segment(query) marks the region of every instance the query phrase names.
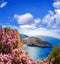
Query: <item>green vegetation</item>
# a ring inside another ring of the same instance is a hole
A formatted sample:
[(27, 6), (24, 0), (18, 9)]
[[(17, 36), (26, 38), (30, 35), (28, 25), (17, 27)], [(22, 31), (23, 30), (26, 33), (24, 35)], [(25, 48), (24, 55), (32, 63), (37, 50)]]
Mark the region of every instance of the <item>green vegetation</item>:
[(10, 29), (11, 28), (7, 28), (6, 26), (5, 30), (5, 34), (7, 34)]
[(49, 57), (50, 60), (52, 60), (52, 58), (55, 58), (55, 62), (56, 64), (60, 64), (60, 46), (55, 46), (52, 51)]

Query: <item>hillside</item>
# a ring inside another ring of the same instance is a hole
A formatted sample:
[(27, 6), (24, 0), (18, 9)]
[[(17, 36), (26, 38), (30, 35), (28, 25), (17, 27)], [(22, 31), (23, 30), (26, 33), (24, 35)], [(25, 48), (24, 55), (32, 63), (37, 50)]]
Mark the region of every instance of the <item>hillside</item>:
[(46, 41), (51, 43), (53, 47), (54, 46), (60, 45), (60, 39), (54, 37), (48, 36), (36, 36)]
[(29, 38), (24, 40), (24, 44), (28, 44), (26, 45), (31, 46), (44, 47), (49, 47), (53, 46), (49, 43), (48, 42), (36, 37), (31, 37)]
[(22, 34), (20, 34), (20, 37), (23, 39), (30, 37), (29, 36)]

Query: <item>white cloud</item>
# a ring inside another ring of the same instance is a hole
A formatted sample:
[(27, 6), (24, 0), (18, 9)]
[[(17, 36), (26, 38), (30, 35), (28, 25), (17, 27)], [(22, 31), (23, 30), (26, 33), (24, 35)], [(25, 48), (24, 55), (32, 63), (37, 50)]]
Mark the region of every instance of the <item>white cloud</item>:
[(54, 12), (50, 11), (49, 12), (42, 20), (42, 24), (46, 24), (48, 29), (49, 27), (52, 28), (55, 26), (57, 27), (55, 28), (59, 28), (58, 24), (59, 26), (60, 24), (60, 9), (55, 9)]
[(60, 1), (58, 0), (54, 2), (53, 5), (54, 7), (60, 9)]
[(19, 15), (15, 14), (14, 17), (18, 22), (20, 24), (27, 24), (32, 22), (33, 18), (33, 16), (29, 13), (25, 13), (27, 14)]
[(55, 9), (55, 14), (54, 15), (57, 27), (59, 24), (60, 26), (60, 0), (56, 0), (53, 4), (53, 5)]
[(50, 13), (45, 16), (42, 20), (42, 23), (47, 25), (47, 29), (48, 28), (50, 27), (51, 29), (53, 25), (52, 25), (54, 21), (54, 15), (50, 10)]
[(51, 28), (55, 29), (57, 28), (57, 27), (56, 25)]
[(44, 28), (40, 28), (32, 30), (30, 29), (20, 29), (19, 32), (25, 34), (29, 36), (43, 36), (41, 35), (45, 36), (49, 36), (53, 37), (58, 38), (60, 39), (60, 35), (53, 30), (51, 30)]
[(60, 13), (57, 9), (56, 11), (55, 18), (56, 19), (56, 23), (57, 25), (60, 24)]
[(53, 4), (53, 7), (56, 9), (53, 11), (50, 10), (48, 14), (44, 16), (44, 18), (42, 20), (42, 24), (46, 24), (47, 26), (48, 27), (57, 29), (55, 28), (59, 28), (58, 24), (59, 26), (60, 24), (60, 0), (56, 0)]
[(54, 12), (50, 10), (49, 9), (49, 13), (50, 15), (54, 15)]
[(60, 9), (55, 9), (55, 13), (60, 14)]
[(7, 2), (3, 2), (2, 4), (1, 2), (0, 8), (4, 8), (2, 7), (6, 6)]
[(30, 25), (21, 25), (20, 28), (30, 28)]
[(33, 14), (27, 13), (26, 14), (20, 15), (15, 14), (14, 17), (20, 25), (20, 28), (30, 29), (34, 29), (38, 27), (35, 26), (42, 21), (41, 20), (40, 18), (35, 18), (31, 15)]
[(48, 14), (46, 16), (45, 15), (43, 19), (38, 18), (34, 18), (32, 14), (28, 13), (21, 15), (19, 15), (15, 14), (14, 17), (20, 25), (20, 29), (21, 28), (33, 29), (38, 28), (37, 25), (40, 24), (43, 28), (43, 25), (46, 25), (46, 28), (52, 28), (52, 30), (55, 25), (57, 29), (58, 27), (58, 26), (60, 23), (60, 10), (58, 9), (55, 10), (55, 15), (54, 12), (50, 10)]
[(36, 24), (41, 22), (41, 19), (39, 18), (35, 19), (34, 20)]
[(50, 14), (48, 14), (42, 19), (42, 23), (45, 24), (49, 22), (50, 22), (50, 18), (51, 18)]
[(32, 25), (21, 25), (20, 28), (27, 29), (36, 29), (36, 28), (35, 24), (30, 24)]
[(23, 28), (19, 29), (19, 27), (10, 25), (3, 25), (3, 27), (9, 27), (15, 29), (17, 29), (21, 35), (21, 33), (24, 34), (25, 34), (29, 36), (39, 36), (43, 35), (44, 36), (48, 36), (55, 37), (60, 39), (60, 35), (56, 32), (60, 32), (60, 30), (56, 29), (52, 30), (44, 28), (41, 27), (37, 29), (37, 28), (33, 30), (31, 29), (27, 29)]

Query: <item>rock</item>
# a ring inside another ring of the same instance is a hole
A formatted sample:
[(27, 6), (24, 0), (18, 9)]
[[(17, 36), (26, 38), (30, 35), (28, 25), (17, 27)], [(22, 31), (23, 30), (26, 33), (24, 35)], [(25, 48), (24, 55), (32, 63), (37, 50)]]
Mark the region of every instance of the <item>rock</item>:
[(53, 46), (49, 43), (39, 38), (35, 37), (31, 37), (29, 38), (24, 40), (24, 44), (27, 44), (29, 46), (42, 47), (51, 47)]

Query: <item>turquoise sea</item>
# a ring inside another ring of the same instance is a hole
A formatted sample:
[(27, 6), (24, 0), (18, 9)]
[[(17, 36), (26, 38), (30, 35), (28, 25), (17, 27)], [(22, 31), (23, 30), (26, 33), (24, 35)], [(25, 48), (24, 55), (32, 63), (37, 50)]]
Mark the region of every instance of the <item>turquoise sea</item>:
[(27, 50), (28, 51), (31, 58), (35, 60), (42, 59), (40, 60), (44, 60), (47, 56), (48, 58), (48, 56), (51, 52), (54, 46), (60, 45), (60, 39), (55, 38), (46, 36), (40, 36), (39, 38), (43, 39), (43, 40), (47, 41), (52, 44), (52, 45), (51, 49), (50, 47), (45, 48), (39, 47), (31, 47), (26, 45), (24, 46), (24, 50)]

